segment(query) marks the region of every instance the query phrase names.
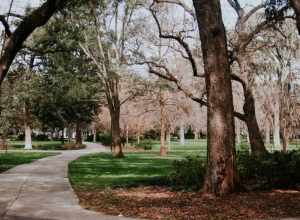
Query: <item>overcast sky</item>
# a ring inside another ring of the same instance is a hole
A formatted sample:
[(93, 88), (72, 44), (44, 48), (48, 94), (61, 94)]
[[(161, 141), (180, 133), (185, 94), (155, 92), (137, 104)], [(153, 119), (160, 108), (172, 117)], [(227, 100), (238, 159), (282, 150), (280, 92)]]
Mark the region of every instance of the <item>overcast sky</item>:
[[(228, 5), (227, 0), (221, 0), (223, 13), (224, 21), (225, 24), (227, 28), (231, 28), (234, 23), (236, 17), (235, 14), (230, 6)], [(14, 0), (13, 8), (12, 11), (15, 12), (20, 13), (24, 12), (24, 9), (29, 6), (33, 7), (37, 7), (41, 4), (42, 0)], [(248, 6), (248, 8), (252, 8), (253, 6), (258, 4), (262, 2), (264, 0), (240, 0), (241, 5), (244, 6)], [(0, 0), (1, 3), (0, 8), (0, 13), (2, 14), (7, 12), (8, 11), (11, 0)], [(182, 0), (190, 3), (191, 3), (191, 0)]]

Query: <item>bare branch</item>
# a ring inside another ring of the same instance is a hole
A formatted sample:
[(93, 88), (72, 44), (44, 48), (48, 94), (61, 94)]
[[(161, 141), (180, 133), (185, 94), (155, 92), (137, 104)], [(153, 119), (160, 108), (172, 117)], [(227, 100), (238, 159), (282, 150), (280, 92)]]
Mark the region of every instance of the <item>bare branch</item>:
[(0, 21), (3, 25), (5, 30), (5, 33), (7, 37), (10, 37), (12, 34), (10, 30), (9, 24), (8, 24), (6, 19), (5, 16), (1, 15), (0, 16)]
[(160, 23), (156, 14), (156, 13), (152, 7), (154, 5), (151, 5), (149, 9), (157, 25), (159, 33), (159, 37), (165, 39), (172, 39), (176, 41), (182, 46), (186, 53), (189, 61), (190, 61), (193, 71), (194, 76), (199, 77), (199, 76), (195, 59), (194, 58), (191, 50), (189, 46), (180, 36), (176, 36), (168, 34), (163, 34)]
[(159, 3), (166, 3), (178, 5), (182, 7), (183, 9), (195, 19), (196, 19), (196, 15), (194, 10), (182, 1), (185, 1), (183, 0), (154, 0), (154, 2)]

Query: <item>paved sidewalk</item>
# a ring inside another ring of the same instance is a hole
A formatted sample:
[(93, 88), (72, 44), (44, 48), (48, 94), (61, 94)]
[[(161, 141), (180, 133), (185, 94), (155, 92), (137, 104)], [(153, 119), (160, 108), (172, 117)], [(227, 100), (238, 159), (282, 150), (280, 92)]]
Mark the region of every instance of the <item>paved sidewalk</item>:
[(68, 163), (83, 155), (93, 153), (107, 151), (104, 147), (98, 144), (87, 143), (87, 148), (82, 150), (70, 151), (64, 151), (59, 155), (41, 159), (29, 164), (18, 166), (4, 173), (0, 174), (0, 220), (86, 220), (125, 220), (130, 218), (109, 216), (83, 209), (78, 203), (78, 199), (72, 189), (68, 180)]

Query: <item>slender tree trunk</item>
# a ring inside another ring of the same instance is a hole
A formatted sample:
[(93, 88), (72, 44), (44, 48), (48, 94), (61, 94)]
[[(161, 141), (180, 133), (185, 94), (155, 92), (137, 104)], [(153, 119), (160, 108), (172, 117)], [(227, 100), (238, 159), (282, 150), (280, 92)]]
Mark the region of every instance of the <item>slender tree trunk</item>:
[(194, 5), (196, 12), (200, 35), (204, 64), (207, 96), (208, 112), (207, 122), (208, 124), (207, 130), (208, 136), (208, 152), (207, 171), (204, 192), (218, 196), (231, 193), (236, 190), (238, 182), (238, 178), (235, 159), (235, 141), (234, 132), (235, 134), (233, 115), (233, 101), (229, 61), (228, 57), (226, 33), (222, 18), (221, 8), (219, 0), (193, 0)]
[(82, 130), (81, 125), (82, 124), (78, 123), (76, 125), (75, 141), (75, 142), (78, 147), (80, 147), (82, 144)]
[(265, 126), (265, 143), (266, 145), (270, 145), (270, 130), (271, 128), (269, 118), (267, 118)]
[(25, 126), (24, 124), (25, 130), (25, 149), (28, 150), (32, 150), (32, 141), (31, 134), (32, 136), (32, 131), (29, 125), (25, 122)]
[(179, 137), (180, 135), (180, 143), (181, 145), (185, 145), (185, 135), (184, 124), (182, 120), (180, 123)]
[(96, 143), (97, 141), (97, 130), (95, 129), (93, 129), (93, 143)]
[(129, 129), (127, 124), (126, 127), (126, 146), (129, 146)]
[(61, 133), (61, 141), (63, 145), (65, 141), (64, 138), (64, 130), (66, 129), (62, 128)]
[(282, 150), (283, 152), (287, 152), (289, 143), (289, 132), (287, 128), (283, 128), (283, 136), (282, 134), (283, 138), (283, 146)]
[(27, 105), (25, 102), (24, 111), (24, 115), (25, 117), (24, 122), (25, 138), (25, 147), (24, 149), (28, 150), (32, 150), (32, 137), (31, 139), (32, 132), (31, 128), (28, 122), (29, 115), (27, 107)]
[(7, 146), (6, 137), (2, 135), (0, 135), (0, 150), (7, 150)]
[(140, 144), (140, 131), (138, 131), (137, 136), (137, 144)]
[(260, 132), (256, 117), (255, 105), (255, 101), (252, 92), (248, 89), (245, 94), (245, 103), (243, 108), (245, 115), (245, 121), (248, 129), (250, 145), (251, 147), (251, 153), (256, 156), (258, 156), (267, 153), (267, 151), (264, 144), (263, 139)]
[(194, 132), (194, 141), (197, 142), (199, 138), (199, 133), (196, 129)]
[(281, 145), (280, 140), (280, 103), (279, 105), (280, 101), (278, 100), (276, 100), (275, 105), (274, 113), (274, 117), (273, 138), (274, 148), (276, 149), (280, 149)]
[(166, 122), (165, 103), (164, 96), (163, 92), (161, 92), (160, 97), (160, 156), (166, 156), (168, 152), (168, 150), (166, 146)]
[(241, 132), (240, 121), (237, 119), (235, 119), (235, 123), (236, 133), (236, 144), (239, 145), (241, 144)]
[(72, 136), (72, 132), (73, 134), (72, 129), (73, 131), (72, 127), (68, 127), (67, 130), (68, 142), (71, 142)]
[[(239, 63), (242, 81), (243, 81), (243, 90), (245, 99), (243, 108), (245, 116), (244, 115), (244, 120), (248, 129), (250, 145), (252, 154), (258, 156), (267, 153), (267, 151), (264, 145), (263, 138), (260, 131), (257, 120), (256, 116), (255, 101), (252, 90), (252, 86), (250, 82), (252, 82), (252, 78), (251, 71), (248, 64), (249, 60), (247, 52), (243, 49), (239, 49), (241, 50), (238, 56)], [(243, 41), (243, 30), (240, 30), (239, 36), (242, 43)]]
[(168, 147), (168, 149), (170, 149), (171, 139), (170, 129), (167, 129), (166, 136), (166, 140)]

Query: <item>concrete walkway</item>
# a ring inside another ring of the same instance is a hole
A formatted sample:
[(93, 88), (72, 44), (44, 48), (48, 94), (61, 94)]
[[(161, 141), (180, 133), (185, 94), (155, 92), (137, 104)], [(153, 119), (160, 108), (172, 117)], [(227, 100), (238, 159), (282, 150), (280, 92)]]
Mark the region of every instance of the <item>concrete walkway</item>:
[(104, 147), (98, 144), (87, 143), (87, 148), (83, 150), (69, 151), (64, 151), (59, 155), (41, 159), (29, 164), (18, 166), (0, 175), (0, 220), (86, 220), (124, 220), (130, 218), (109, 216), (83, 209), (78, 203), (78, 199), (72, 189), (68, 180), (68, 163), (83, 155), (93, 153), (107, 151)]

